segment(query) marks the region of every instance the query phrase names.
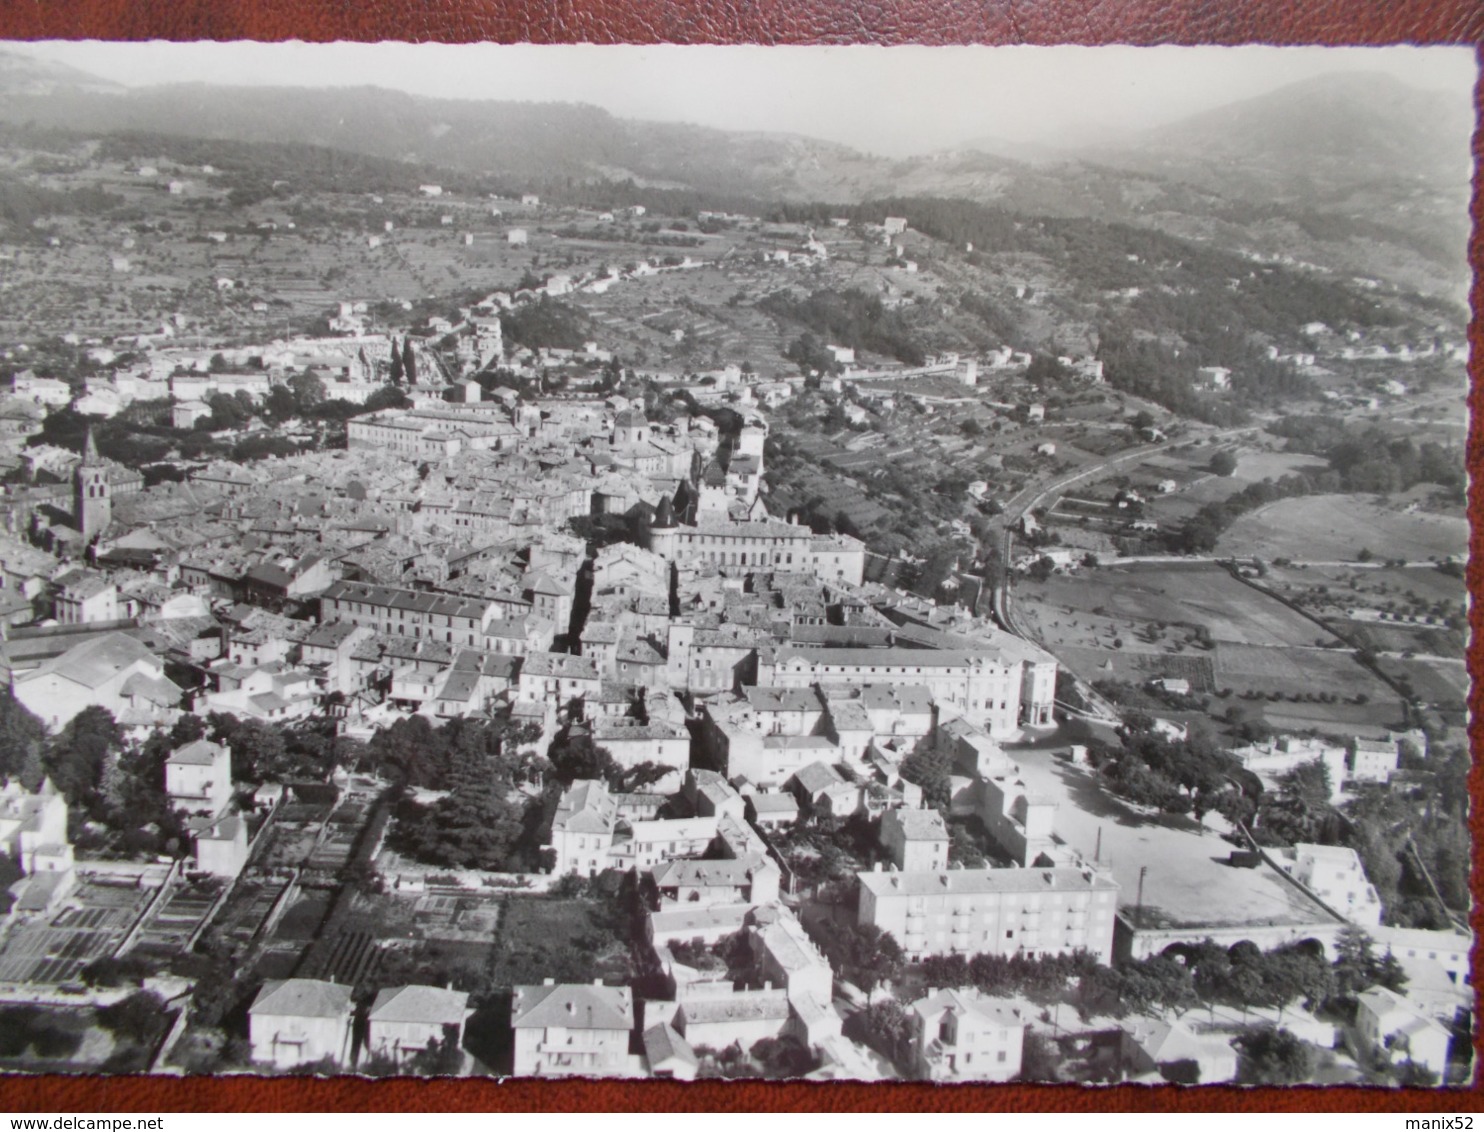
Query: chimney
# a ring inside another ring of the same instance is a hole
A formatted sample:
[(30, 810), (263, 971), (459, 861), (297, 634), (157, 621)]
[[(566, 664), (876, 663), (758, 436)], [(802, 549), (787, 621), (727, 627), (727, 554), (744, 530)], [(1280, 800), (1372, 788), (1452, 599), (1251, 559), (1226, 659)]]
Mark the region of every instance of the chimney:
[(592, 985), (596, 987), (600, 987), (604, 985), (602, 978), (596, 978), (592, 981)]
[(554, 986), (555, 982), (554, 978), (548, 977), (543, 979), (543, 986)]

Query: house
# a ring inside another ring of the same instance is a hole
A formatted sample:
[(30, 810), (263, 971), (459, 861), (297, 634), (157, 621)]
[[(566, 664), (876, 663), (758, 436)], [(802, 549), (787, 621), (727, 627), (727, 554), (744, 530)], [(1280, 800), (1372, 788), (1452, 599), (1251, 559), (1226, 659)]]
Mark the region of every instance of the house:
[(675, 1028), (691, 1046), (723, 1049), (736, 1042), (746, 1050), (759, 1040), (778, 1037), (790, 1025), (791, 1015), (788, 993), (780, 989), (734, 990), (729, 982), (719, 985), (705, 984), (692, 990), (681, 1001), (675, 1013)]
[(627, 987), (606, 987), (599, 980), (591, 985), (556, 984), (550, 979), (540, 986), (515, 986), (510, 1019), (515, 1038), (513, 1072), (516, 1077), (557, 1076), (603, 1077), (629, 1074), (632, 1069), (627, 1049), (634, 1022), (632, 991)]
[(780, 869), (769, 857), (711, 860), (675, 859), (664, 861), (653, 869), (654, 882), (662, 902), (673, 904), (727, 905), (772, 903), (778, 900)]
[(789, 781), (802, 808), (814, 813), (826, 814), (836, 817), (845, 817), (855, 813), (859, 807), (861, 791), (857, 785), (846, 780), (834, 766), (822, 761), (814, 761), (800, 768)]
[(891, 236), (900, 235), (904, 233), (907, 227), (908, 223), (907, 219), (902, 217), (893, 217), (889, 216), (884, 219), (883, 225), (883, 229), (886, 235)]
[(474, 1011), (468, 1006), (468, 993), (433, 986), (406, 985), (380, 988), (367, 1016), (366, 1049), (371, 1053), (389, 1057), (398, 1062), (427, 1049), (431, 1042), (452, 1042), (456, 1048), (462, 1044), (464, 1023)]
[(1007, 1001), (983, 997), (973, 990), (931, 990), (911, 1005), (914, 1063), (920, 1078), (936, 1082), (1009, 1081), (1020, 1073), (1027, 1022), (1018, 1008)]
[(282, 1069), (329, 1060), (338, 1067), (346, 1065), (350, 1050), (353, 1007), (350, 986), (317, 980), (293, 978), (266, 982), (249, 1009), (249, 1034), (253, 1061)]
[(171, 411), (171, 419), (172, 427), (178, 430), (189, 430), (194, 428), (198, 422), (211, 416), (213, 411), (206, 402), (199, 400), (187, 400), (173, 404)]
[(73, 569), (57, 579), (59, 588), (55, 601), (56, 620), (65, 625), (72, 625), (114, 621), (119, 618), (117, 586), (105, 576), (94, 571), (83, 569)]
[(765, 830), (785, 829), (795, 824), (800, 816), (798, 802), (792, 794), (785, 792), (760, 792), (747, 795), (745, 816), (753, 825)]
[(68, 812), (65, 800), (49, 779), (44, 779), (35, 792), (28, 791), (17, 781), (7, 780), (0, 784), (0, 848), (23, 875), (9, 889), (15, 901), (14, 910), (20, 912), (46, 912), (70, 893), (75, 883), (73, 849), (67, 835)]
[(642, 1037), (645, 1063), (652, 1078), (694, 1080), (698, 1069), (698, 1060), (690, 1044), (669, 1022), (663, 1022), (646, 1028)]
[(570, 873), (593, 877), (609, 867), (608, 856), (618, 818), (617, 803), (602, 780), (576, 780), (561, 796), (552, 823), (550, 844), (555, 856), (552, 870), (555, 875)]
[(1398, 747), (1396, 742), (1370, 740), (1358, 737), (1353, 740), (1351, 751), (1351, 764), (1347, 778), (1358, 781), (1386, 782), (1399, 765)]
[(1213, 1034), (1198, 1035), (1180, 1022), (1138, 1017), (1123, 1023), (1120, 1032), (1120, 1062), (1131, 1076), (1157, 1075), (1161, 1079), (1183, 1084), (1205, 1084), (1229, 1082), (1237, 1076), (1238, 1055), (1230, 1043)]
[(1357, 1055), (1379, 1057), (1395, 1065), (1409, 1061), (1428, 1069), (1442, 1078), (1446, 1070), (1450, 1036), (1448, 1029), (1436, 1020), (1421, 1013), (1402, 996), (1382, 986), (1376, 986), (1358, 995), (1354, 1025), (1348, 1036)]
[(195, 832), (195, 863), (197, 871), (220, 877), (236, 878), (246, 865), (249, 847), (246, 821), (238, 815), (228, 815), (215, 819), (208, 819)]
[(232, 797), (231, 765), (230, 752), (225, 746), (202, 739), (188, 744), (171, 753), (165, 764), (165, 787), (173, 808), (194, 814), (217, 815), (225, 809)]
[(888, 810), (881, 820), (879, 837), (882, 847), (886, 849), (896, 867), (905, 872), (947, 868), (949, 842), (948, 831), (941, 813), (933, 809), (899, 809)]

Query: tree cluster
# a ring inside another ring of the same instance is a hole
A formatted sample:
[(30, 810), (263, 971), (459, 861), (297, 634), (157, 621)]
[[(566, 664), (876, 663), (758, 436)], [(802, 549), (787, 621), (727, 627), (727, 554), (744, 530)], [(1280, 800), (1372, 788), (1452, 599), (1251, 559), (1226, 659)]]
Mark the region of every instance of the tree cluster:
[[(853, 288), (843, 291), (817, 290), (801, 300), (787, 291), (774, 292), (758, 302), (758, 310), (804, 326), (830, 343), (888, 356), (910, 365), (922, 365), (926, 356), (906, 315), (899, 311), (887, 309), (878, 296)], [(820, 372), (834, 372), (833, 357), (830, 364)]]
[(1121, 748), (1103, 752), (1099, 770), (1110, 791), (1135, 803), (1167, 813), (1192, 814), (1199, 822), (1207, 812), (1235, 805), (1240, 793), (1231, 778), (1241, 767), (1235, 757), (1220, 749), (1208, 733), (1194, 729), (1187, 739), (1172, 739), (1141, 723), (1137, 715), (1130, 715)]
[(916, 963), (916, 970), (926, 985), (941, 987), (973, 987), (990, 997), (1025, 997), (1037, 1002), (1047, 1004), (1064, 998), (1075, 980), (1086, 978), (1098, 969), (1096, 958), (1087, 951), (1040, 956), (980, 954), (969, 957), (959, 954), (930, 956)]

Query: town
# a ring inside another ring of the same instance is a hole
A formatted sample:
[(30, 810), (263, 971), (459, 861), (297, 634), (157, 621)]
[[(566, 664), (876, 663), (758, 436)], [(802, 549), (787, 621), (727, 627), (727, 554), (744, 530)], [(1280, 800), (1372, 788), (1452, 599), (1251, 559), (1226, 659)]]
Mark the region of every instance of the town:
[[(266, 177), (230, 146), (117, 134), (101, 147), (5, 130), (0, 146), (37, 219), (4, 228), (0, 534), (0, 844), (9, 904), (0, 928), (0, 1068), (24, 1071), (1424, 1085), (1471, 1081), (1473, 1006), (1468, 878), (1462, 322), (1436, 297), (1333, 280), (1311, 267), (1069, 220), (1015, 221), (977, 205), (930, 199), (748, 211), (624, 185), (498, 189), (377, 164), (350, 190), (312, 170)], [(1228, 302), (1253, 330), (1184, 354), (1136, 325), (1170, 307), (1190, 334), (1223, 319)]]

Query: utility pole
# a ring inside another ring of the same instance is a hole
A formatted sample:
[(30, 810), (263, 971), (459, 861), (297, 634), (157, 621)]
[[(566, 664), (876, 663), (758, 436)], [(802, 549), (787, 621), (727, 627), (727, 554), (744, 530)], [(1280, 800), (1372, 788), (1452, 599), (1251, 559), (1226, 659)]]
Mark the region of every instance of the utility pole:
[(1095, 848), (1095, 863), (1101, 863), (1100, 857), (1101, 849), (1101, 839), (1102, 829), (1099, 825), (1097, 832)]
[(1142, 904), (1144, 883), (1145, 877), (1148, 871), (1148, 866), (1141, 866), (1139, 873), (1136, 903), (1136, 921), (1139, 927), (1142, 927)]

